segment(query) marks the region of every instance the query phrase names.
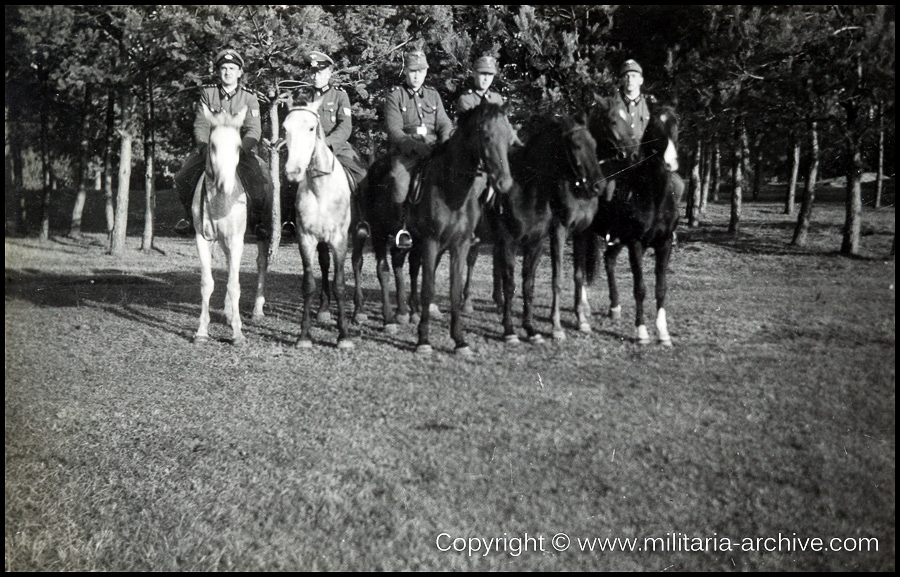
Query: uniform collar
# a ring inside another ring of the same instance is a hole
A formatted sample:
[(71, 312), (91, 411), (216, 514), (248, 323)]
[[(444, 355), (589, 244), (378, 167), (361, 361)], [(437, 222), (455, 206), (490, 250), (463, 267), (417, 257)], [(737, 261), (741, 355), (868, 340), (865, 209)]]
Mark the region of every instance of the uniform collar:
[(626, 104), (631, 105), (636, 105), (640, 103), (643, 98), (643, 94), (639, 94), (635, 99), (631, 99), (622, 92), (621, 95), (622, 99)]
[(316, 94), (320, 96), (324, 94), (330, 90), (331, 88), (330, 84), (322, 88), (316, 88), (315, 90)]
[(219, 91), (221, 98), (232, 98), (236, 95), (240, 88), (240, 84), (236, 86), (233, 92), (228, 92), (223, 85), (219, 84)]
[(407, 85), (408, 86), (404, 86), (404, 87), (410, 96), (415, 96), (424, 97), (424, 93), (425, 89), (424, 85), (417, 91), (413, 89)]

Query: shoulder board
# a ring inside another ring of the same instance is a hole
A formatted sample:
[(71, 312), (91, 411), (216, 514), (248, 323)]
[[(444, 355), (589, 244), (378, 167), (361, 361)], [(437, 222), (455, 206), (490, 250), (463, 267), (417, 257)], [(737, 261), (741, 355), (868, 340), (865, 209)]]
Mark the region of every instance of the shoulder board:
[(260, 91), (240, 85), (239, 88), (246, 92), (258, 97), (262, 95)]
[(218, 86), (218, 85), (214, 83), (209, 83), (211, 84), (204, 84), (200, 87), (203, 88), (217, 88)]

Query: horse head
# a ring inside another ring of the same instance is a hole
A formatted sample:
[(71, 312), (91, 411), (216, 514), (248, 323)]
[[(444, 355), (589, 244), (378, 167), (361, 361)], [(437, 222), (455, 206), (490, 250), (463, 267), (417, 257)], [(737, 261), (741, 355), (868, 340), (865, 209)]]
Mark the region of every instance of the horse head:
[(641, 152), (643, 157), (648, 159), (654, 157), (659, 156), (665, 169), (670, 172), (675, 172), (679, 169), (677, 148), (678, 142), (678, 119), (674, 109), (670, 106), (661, 106), (652, 114), (641, 143)]
[(285, 167), (286, 178), (291, 182), (300, 182), (306, 179), (308, 171), (317, 159), (325, 160), (327, 147), (324, 143), (324, 135), (319, 119), (318, 110), (322, 101), (317, 100), (293, 109), (288, 114), (283, 123), (285, 131), (285, 144), (288, 150), (288, 156)]
[(584, 123), (578, 123), (566, 116), (563, 121), (563, 145), (569, 166), (573, 173), (576, 192), (581, 192), (588, 196), (597, 196), (603, 191), (605, 184), (603, 172), (597, 158), (597, 145), (595, 140)]
[(242, 140), (239, 132), (248, 111), (247, 107), (233, 115), (223, 110), (215, 114), (203, 103), (203, 113), (211, 127), (208, 146), (206, 168), (207, 193), (213, 195), (221, 193), (232, 194), (236, 190), (237, 178), (237, 167), (240, 159)]
[(508, 193), (513, 184), (508, 157), (509, 149), (519, 142), (515, 132), (507, 117), (507, 106), (483, 102), (478, 106), (462, 114), (459, 121), (459, 133), (464, 142), (475, 143), (475, 150), (484, 164), (491, 180), (499, 192)]

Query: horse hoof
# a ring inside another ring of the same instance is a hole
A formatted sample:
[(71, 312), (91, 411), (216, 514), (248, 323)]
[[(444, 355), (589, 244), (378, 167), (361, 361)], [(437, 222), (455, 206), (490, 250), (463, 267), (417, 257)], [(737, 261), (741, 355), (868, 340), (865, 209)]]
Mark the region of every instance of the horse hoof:
[(579, 324), (579, 332), (583, 333), (588, 334), (592, 333), (592, 328), (590, 324), (586, 322), (583, 322)]
[(470, 357), (474, 356), (474, 352), (468, 345), (464, 345), (455, 349), (454, 353), (459, 356)]
[(397, 314), (395, 318), (396, 322), (400, 325), (405, 325), (409, 324), (410, 320), (410, 315), (406, 313), (399, 313), (401, 314)]
[(296, 342), (295, 347), (296, 348), (304, 349), (308, 348), (312, 348), (313, 345), (311, 340), (307, 339), (303, 339), (301, 338)]
[(368, 315), (364, 313), (357, 313), (353, 318), (353, 322), (357, 324), (359, 324), (364, 323), (368, 321)]
[(509, 335), (504, 335), (504, 341), (508, 344), (518, 344), (521, 342), (520, 341), (519, 337), (515, 334), (507, 334)]
[(608, 317), (613, 320), (620, 320), (622, 312), (621, 310), (621, 306), (613, 308), (609, 308)]
[(421, 345), (417, 346), (416, 351), (417, 354), (430, 354), (434, 351), (433, 350), (432, 346), (428, 344), (423, 344), (425, 345)]
[(193, 338), (193, 344), (198, 344), (196, 345), (203, 344), (209, 342), (209, 337), (206, 335), (195, 335)]
[(535, 334), (529, 337), (529, 342), (532, 344), (542, 344), (545, 342), (541, 334)]
[(419, 314), (418, 313), (414, 313), (410, 316), (409, 323), (413, 325), (418, 325), (420, 322), (421, 318)]
[(439, 308), (435, 303), (431, 303), (429, 307), (429, 313), (431, 318), (438, 320), (442, 318), (443, 314)]
[(240, 337), (234, 337), (232, 340), (232, 345), (236, 347), (240, 347), (244, 345), (246, 342), (246, 337), (242, 336), (238, 336)]
[(349, 350), (355, 348), (355, 344), (352, 340), (346, 339), (342, 339), (344, 340), (339, 340), (337, 344), (337, 348), (341, 350)]
[(565, 341), (566, 339), (566, 335), (564, 331), (562, 330), (553, 330), (552, 337), (554, 341)]
[(465, 303), (462, 308), (462, 312), (465, 314), (470, 314), (474, 313), (474, 306), (470, 303)]
[(668, 348), (672, 348), (673, 344), (671, 339), (661, 339), (658, 341), (660, 345)]
[(396, 335), (399, 331), (399, 325), (395, 323), (391, 323), (384, 325), (383, 330), (385, 334), (392, 335)]
[(324, 323), (331, 322), (332, 318), (330, 311), (320, 311), (316, 317), (318, 323)]
[(258, 312), (254, 312), (251, 317), (251, 321), (258, 322), (265, 318), (265, 314), (261, 312), (257, 313)]

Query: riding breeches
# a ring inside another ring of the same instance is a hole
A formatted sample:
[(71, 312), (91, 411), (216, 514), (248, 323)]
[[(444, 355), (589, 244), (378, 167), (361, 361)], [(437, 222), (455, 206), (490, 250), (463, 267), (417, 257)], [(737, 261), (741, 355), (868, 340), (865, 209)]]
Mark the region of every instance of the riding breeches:
[(391, 157), (391, 165), (390, 174), (392, 185), (392, 201), (395, 203), (403, 203), (406, 199), (409, 192), (411, 177), (414, 170), (420, 160), (419, 157), (396, 154)]

